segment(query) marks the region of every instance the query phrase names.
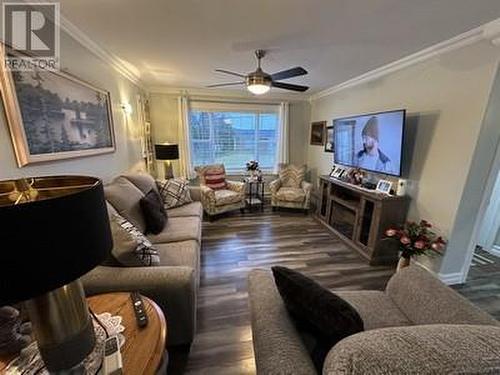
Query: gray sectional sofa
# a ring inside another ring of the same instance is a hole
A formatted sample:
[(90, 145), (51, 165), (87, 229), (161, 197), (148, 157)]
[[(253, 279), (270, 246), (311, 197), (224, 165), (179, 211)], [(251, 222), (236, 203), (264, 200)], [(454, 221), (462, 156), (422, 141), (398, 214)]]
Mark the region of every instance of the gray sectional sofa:
[[(354, 306), (364, 321), (365, 331), (343, 339), (330, 350), (323, 367), (323, 374), (341, 375), (360, 374), (500, 374), (500, 326), (498, 321), (472, 304), (420, 267), (411, 266), (392, 276), (385, 291), (341, 291), (335, 292)], [(272, 274), (266, 270), (253, 270), (249, 276), (249, 292), (254, 351), (258, 374), (316, 374), (314, 366), (299, 334), (291, 321), (275, 285)]]
[[(200, 275), (200, 253), (203, 210), (199, 197), (199, 189), (193, 188), (190, 193), (194, 201), (183, 206), (167, 210), (169, 220), (164, 230), (156, 235), (147, 235), (160, 254), (160, 266), (148, 267), (119, 267), (99, 266), (82, 278), (85, 290), (88, 295), (107, 292), (128, 291), (137, 291), (153, 299), (164, 311), (168, 324), (168, 345), (188, 344), (193, 340), (196, 327), (196, 301)], [(152, 189), (157, 189), (155, 181), (151, 176), (145, 173), (120, 175), (104, 188), (106, 199), (113, 208), (143, 232), (146, 228), (140, 207), (139, 200)]]

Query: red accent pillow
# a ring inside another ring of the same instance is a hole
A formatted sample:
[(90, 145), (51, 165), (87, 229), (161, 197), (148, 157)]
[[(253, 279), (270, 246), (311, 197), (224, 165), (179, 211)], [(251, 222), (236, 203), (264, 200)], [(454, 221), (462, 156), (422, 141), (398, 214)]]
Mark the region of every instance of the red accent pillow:
[(205, 185), (210, 188), (216, 190), (225, 189), (227, 185), (225, 177), (225, 173), (221, 172), (207, 172), (204, 176), (205, 181)]

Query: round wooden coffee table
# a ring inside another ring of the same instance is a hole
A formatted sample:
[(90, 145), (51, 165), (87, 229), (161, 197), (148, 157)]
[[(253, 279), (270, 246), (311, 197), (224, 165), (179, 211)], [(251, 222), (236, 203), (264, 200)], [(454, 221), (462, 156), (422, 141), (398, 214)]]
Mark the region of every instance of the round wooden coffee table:
[(149, 322), (147, 326), (143, 328), (139, 328), (136, 321), (129, 293), (107, 293), (93, 296), (87, 299), (91, 309), (97, 314), (108, 312), (114, 315), (120, 315), (122, 318), (122, 324), (125, 328), (123, 334), (126, 339), (125, 343), (121, 349), (123, 364), (123, 372), (126, 374), (155, 374), (162, 364), (162, 361), (167, 359), (165, 357), (167, 328), (164, 314), (157, 304), (145, 296), (142, 297), (148, 317)]
[[(108, 311), (112, 315), (120, 315), (122, 318), (122, 324), (125, 328), (123, 334), (126, 340), (121, 350), (123, 365), (123, 372), (126, 374), (156, 374), (159, 368), (165, 366), (167, 361), (166, 348), (166, 341), (167, 327), (164, 315), (158, 305), (148, 298), (142, 295), (149, 322), (147, 326), (143, 328), (139, 328), (136, 321), (129, 293), (108, 293), (92, 296), (87, 299), (90, 307), (95, 314), (100, 314)], [(0, 356), (0, 374), (8, 364), (15, 356)]]

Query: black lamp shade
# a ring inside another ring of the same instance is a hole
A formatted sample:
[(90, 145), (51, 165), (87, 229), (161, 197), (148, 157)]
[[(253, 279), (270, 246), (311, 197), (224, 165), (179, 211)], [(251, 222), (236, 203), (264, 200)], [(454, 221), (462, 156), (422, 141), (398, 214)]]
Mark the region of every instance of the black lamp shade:
[(179, 152), (178, 145), (176, 144), (156, 144), (155, 147), (155, 151), (156, 159), (161, 160), (175, 160), (179, 159)]
[(14, 204), (17, 180), (0, 181), (0, 306), (30, 299), (63, 286), (85, 274), (107, 258), (112, 248), (112, 240), (102, 183), (99, 179), (81, 176), (54, 176), (20, 180), (31, 182), (31, 186), (39, 193), (34, 200)]

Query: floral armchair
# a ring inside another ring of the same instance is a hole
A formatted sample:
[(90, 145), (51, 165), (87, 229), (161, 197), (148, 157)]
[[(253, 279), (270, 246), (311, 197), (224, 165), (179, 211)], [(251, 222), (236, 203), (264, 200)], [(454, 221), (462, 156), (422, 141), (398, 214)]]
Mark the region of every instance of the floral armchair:
[(307, 169), (305, 165), (299, 167), (289, 164), (279, 164), (279, 178), (270, 183), (271, 199), (271, 203), (273, 211), (278, 207), (298, 208), (304, 210), (304, 213), (307, 213), (310, 206), (310, 199), (312, 184), (304, 180)]
[[(204, 210), (211, 218), (215, 215), (226, 212), (239, 209), (243, 212), (245, 205), (245, 184), (240, 182), (225, 180), (225, 168), (223, 164), (215, 164), (209, 165), (194, 167), (200, 181), (201, 200)], [(217, 176), (217, 181), (223, 180), (225, 182), (220, 184), (217, 188), (208, 187), (213, 185), (213, 176)]]

